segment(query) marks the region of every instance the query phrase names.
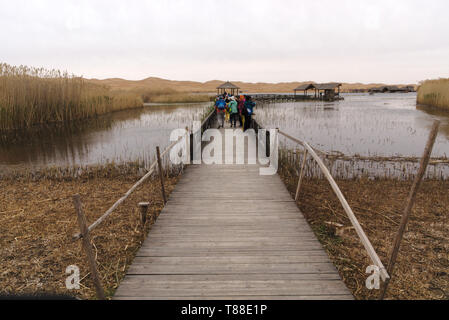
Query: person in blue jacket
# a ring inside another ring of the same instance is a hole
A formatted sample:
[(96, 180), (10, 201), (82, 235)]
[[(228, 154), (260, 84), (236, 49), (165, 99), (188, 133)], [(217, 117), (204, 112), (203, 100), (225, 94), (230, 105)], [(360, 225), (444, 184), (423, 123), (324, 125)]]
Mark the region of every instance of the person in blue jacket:
[(252, 101), (251, 96), (245, 96), (245, 99), (244, 108), (246, 112), (244, 112), (245, 117), (244, 130), (245, 131), (250, 128), (251, 124), (251, 118), (254, 113), (254, 111), (255, 103)]
[(215, 105), (217, 114), (217, 119), (219, 124), (218, 126), (218, 130), (220, 127), (224, 127), (224, 121), (226, 109), (226, 103), (224, 99), (220, 96)]

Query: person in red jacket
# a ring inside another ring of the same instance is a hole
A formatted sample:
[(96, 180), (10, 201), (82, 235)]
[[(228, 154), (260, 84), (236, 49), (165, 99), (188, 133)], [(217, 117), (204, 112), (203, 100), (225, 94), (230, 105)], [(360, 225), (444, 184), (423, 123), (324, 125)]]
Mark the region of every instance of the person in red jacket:
[(242, 94), (240, 97), (239, 95), (238, 102), (239, 120), (240, 127), (243, 127), (244, 125), (244, 114), (242, 113), (244, 108), (245, 100), (244, 96)]

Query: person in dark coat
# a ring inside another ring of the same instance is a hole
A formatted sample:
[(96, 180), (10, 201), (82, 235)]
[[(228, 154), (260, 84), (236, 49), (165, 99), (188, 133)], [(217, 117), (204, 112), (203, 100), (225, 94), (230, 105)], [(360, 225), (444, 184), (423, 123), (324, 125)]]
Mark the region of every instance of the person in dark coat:
[(245, 99), (244, 107), (242, 111), (246, 114), (243, 115), (245, 116), (244, 131), (248, 130), (251, 126), (251, 118), (254, 113), (253, 108), (254, 110), (255, 105), (256, 104), (252, 101), (251, 96), (246, 96)]
[(243, 112), (242, 114), (244, 107), (245, 99), (243, 95), (242, 95), (238, 97), (238, 105), (239, 119), (240, 127), (243, 128), (243, 126), (244, 120), (243, 122), (244, 117)]

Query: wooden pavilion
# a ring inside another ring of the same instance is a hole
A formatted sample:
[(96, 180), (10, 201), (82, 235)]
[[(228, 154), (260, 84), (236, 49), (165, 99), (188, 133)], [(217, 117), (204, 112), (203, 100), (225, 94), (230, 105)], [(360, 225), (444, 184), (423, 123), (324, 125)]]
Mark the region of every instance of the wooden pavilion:
[(234, 96), (239, 94), (239, 92), (240, 88), (237, 86), (228, 81), (217, 87), (217, 94), (220, 95), (226, 93), (230, 94)]
[(314, 84), (310, 83), (309, 84), (305, 84), (301, 85), (298, 87), (294, 89), (294, 95), (296, 96), (298, 91), (302, 91), (304, 92), (304, 96), (305, 96), (309, 95), (307, 94), (308, 90), (315, 89), (315, 88)]
[(327, 100), (334, 100), (336, 96), (337, 97), (340, 97), (340, 87), (343, 85), (340, 83), (323, 83), (321, 84), (314, 84), (314, 88), (315, 87), (319, 97), (323, 97), (322, 96), (324, 92), (324, 99)]

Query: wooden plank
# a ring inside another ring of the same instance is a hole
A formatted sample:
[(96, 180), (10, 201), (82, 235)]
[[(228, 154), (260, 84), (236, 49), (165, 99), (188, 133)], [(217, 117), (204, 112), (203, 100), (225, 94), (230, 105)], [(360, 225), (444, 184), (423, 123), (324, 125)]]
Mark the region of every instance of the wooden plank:
[[(217, 212), (213, 215), (210, 214), (210, 212), (198, 212), (187, 212), (183, 213), (181, 217), (185, 219), (208, 219), (212, 217), (219, 219), (228, 219), (251, 218), (268, 218), (270, 217), (282, 219), (298, 219), (298, 212), (284, 212), (268, 211), (261, 213), (252, 212), (236, 213)], [(165, 210), (163, 215), (161, 215), (161, 220), (162, 218), (169, 219), (177, 219), (180, 217), (174, 213), (176, 213), (170, 210)]]
[(225, 257), (217, 255), (218, 256), (203, 257), (199, 260), (195, 257), (136, 257), (132, 264), (194, 264), (199, 263), (206, 264), (227, 264), (225, 263), (234, 264), (251, 264), (276, 263), (280, 264), (299, 263), (310, 262), (308, 263), (324, 262), (328, 263), (329, 261), (327, 255), (316, 255), (310, 256), (308, 255), (296, 256), (231, 256)]
[(278, 176), (259, 176), (259, 166), (237, 165), (226, 165), (206, 166), (198, 165), (188, 167), (142, 246), (115, 295), (116, 299), (232, 299), (236, 298), (247, 299), (351, 299), (352, 297), (294, 201)]
[(144, 288), (141, 284), (131, 285), (126, 285), (126, 293), (117, 292), (117, 296), (123, 295), (130, 296), (139, 296), (143, 294), (150, 296), (182, 296), (186, 297), (193, 296), (208, 296), (221, 295), (225, 296), (244, 295), (313, 295), (326, 295), (326, 292), (342, 290), (345, 285), (339, 280), (312, 281), (290, 280), (285, 282), (266, 281), (256, 282), (247, 281), (243, 282), (239, 281), (234, 283), (207, 283), (187, 286), (183, 286), (182, 283), (177, 283), (160, 288), (148, 286)]
[(223, 231), (230, 232), (235, 231), (235, 232), (239, 231), (258, 232), (262, 231), (279, 233), (280, 232), (297, 232), (299, 233), (311, 231), (310, 227), (304, 224), (298, 223), (298, 225), (287, 225), (280, 229), (276, 229), (272, 228), (270, 224), (247, 225), (232, 224), (228, 225), (206, 225), (208, 224), (200, 225), (194, 224), (188, 227), (182, 224), (177, 224), (161, 223), (160, 225), (156, 224), (152, 229), (152, 231), (156, 232), (159, 230), (167, 231), (168, 233), (173, 232), (207, 232), (211, 233)]
[(221, 228), (195, 227), (187, 228), (177, 227), (165, 228), (162, 226), (156, 226), (151, 229), (151, 235), (157, 235), (178, 236), (180, 237), (188, 235), (204, 235), (205, 237), (213, 235), (220, 236), (226, 236), (233, 235), (237, 237), (240, 236), (259, 236), (263, 235), (271, 237), (276, 236), (309, 236), (313, 238), (315, 236), (309, 233), (310, 229), (307, 229), (305, 225), (301, 228), (296, 228), (284, 231), (280, 230), (261, 229), (225, 228)]
[(160, 246), (164, 248), (178, 248), (201, 249), (207, 249), (212, 248), (217, 249), (224, 248), (235, 249), (237, 250), (241, 248), (268, 249), (275, 249), (279, 250), (286, 249), (293, 249), (303, 247), (321, 247), (319, 243), (314, 239), (301, 239), (300, 243), (296, 238), (290, 241), (290, 239), (285, 240), (281, 238), (276, 240), (260, 241), (218, 241), (216, 242), (212, 241), (208, 242), (191, 240), (189, 241), (186, 239), (185, 241), (181, 240), (169, 239), (161, 241), (147, 241), (148, 245), (141, 246), (143, 249)]
[(280, 264), (225, 264), (210, 264), (204, 265), (200, 264), (186, 265), (169, 265), (147, 264), (132, 264), (128, 270), (127, 274), (137, 274), (141, 275), (148, 274), (237, 274), (263, 273), (267, 274), (272, 273), (276, 274), (287, 273), (324, 273), (335, 272), (336, 270), (334, 266), (328, 262), (325, 263), (302, 263)]
[(220, 223), (259, 223), (257, 222), (266, 223), (270, 223), (287, 224), (291, 223), (302, 224), (302, 222), (298, 221), (297, 217), (293, 216), (276, 216), (272, 215), (260, 216), (243, 216), (230, 218), (225, 216), (221, 217), (212, 216), (204, 217), (195, 217), (183, 216), (178, 218), (174, 217), (170, 217), (163, 215), (160, 217), (161, 223), (177, 221), (184, 223), (192, 222), (201, 223), (207, 222)]
[(154, 244), (172, 241), (176, 241), (181, 242), (183, 241), (190, 242), (194, 241), (197, 242), (205, 241), (203, 242), (221, 242), (225, 241), (234, 242), (265, 242), (270, 241), (274, 243), (283, 243), (287, 241), (294, 243), (304, 240), (315, 241), (315, 239), (309, 234), (297, 235), (293, 235), (287, 236), (280, 234), (276, 237), (272, 236), (263, 236), (259, 235), (255, 236), (236, 235), (232, 238), (233, 234), (229, 233), (227, 234), (223, 234), (217, 235), (213, 234), (205, 235), (201, 234), (191, 235), (184, 235), (180, 236), (175, 234), (170, 235), (160, 234), (156, 235), (152, 234), (148, 237), (150, 243)]
[(173, 250), (153, 249), (139, 250), (136, 256), (163, 257), (214, 257), (218, 255), (223, 257), (238, 256), (293, 256), (302, 256), (323, 255), (323, 249), (318, 249), (302, 248), (304, 249), (288, 250), (281, 250), (283, 251), (275, 250), (239, 250), (238, 252), (234, 250), (189, 250), (191, 251), (183, 250)]
[(198, 257), (207, 256), (213, 256), (219, 254), (224, 256), (227, 255), (234, 255), (238, 254), (243, 255), (294, 255), (299, 254), (302, 252), (308, 252), (318, 250), (322, 250), (322, 248), (312, 247), (304, 247), (297, 249), (292, 249), (288, 250), (284, 249), (281, 250), (277, 249), (265, 249), (245, 248), (241, 248), (237, 253), (235, 249), (231, 248), (217, 249), (179, 249), (172, 249), (156, 248), (141, 250), (140, 251), (139, 255), (156, 256), (194, 256)]
[[(230, 296), (185, 296), (181, 297), (177, 296), (170, 296), (169, 299), (172, 300), (237, 300), (302, 300), (354, 300), (353, 296), (349, 294), (344, 295), (304, 295), (294, 296), (290, 295), (282, 296)], [(168, 298), (164, 296), (117, 296), (113, 299), (118, 300), (167, 300)]]
[(269, 221), (258, 224), (255, 224), (250, 221), (216, 221), (190, 221), (186, 220), (182, 221), (168, 220), (164, 222), (164, 227), (171, 226), (184, 226), (188, 227), (213, 226), (219, 227), (221, 226), (225, 228), (235, 226), (233, 227), (247, 228), (248, 230), (257, 229), (270, 229), (276, 228), (282, 230), (285, 226), (286, 230), (287, 230), (303, 226), (303, 223), (296, 220), (285, 222), (279, 221), (281, 222), (273, 221), (270, 225)]
[(330, 273), (323, 273), (315, 274), (311, 273), (297, 274), (288, 273), (282, 274), (211, 274), (182, 275), (184, 274), (156, 275), (130, 275), (123, 280), (123, 283), (141, 283), (164, 282), (183, 282), (188, 281), (192, 282), (203, 281), (252, 281), (275, 280), (336, 280), (340, 279), (339, 275), (334, 272)]
[[(305, 277), (302, 279), (297, 279), (297, 276), (287, 280), (274, 280), (270, 279), (254, 280), (214, 280), (210, 279), (204, 280), (196, 280), (194, 281), (185, 279), (183, 280), (155, 280), (146, 276), (133, 276), (131, 281), (124, 281), (124, 284), (132, 288), (137, 288), (143, 284), (157, 288), (169, 288), (194, 289), (200, 287), (202, 290), (207, 289), (221, 288), (220, 289), (226, 288), (240, 289), (248, 287), (264, 289), (275, 288), (285, 289), (283, 288), (295, 289), (299, 286), (316, 285), (325, 285), (329, 282), (338, 286), (342, 285), (339, 279), (328, 277), (324, 277), (321, 279), (311, 279), (311, 277)], [(324, 276), (328, 276), (328, 274), (324, 274)], [(311, 276), (306, 274), (305, 274), (305, 276)]]

